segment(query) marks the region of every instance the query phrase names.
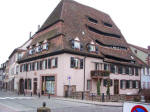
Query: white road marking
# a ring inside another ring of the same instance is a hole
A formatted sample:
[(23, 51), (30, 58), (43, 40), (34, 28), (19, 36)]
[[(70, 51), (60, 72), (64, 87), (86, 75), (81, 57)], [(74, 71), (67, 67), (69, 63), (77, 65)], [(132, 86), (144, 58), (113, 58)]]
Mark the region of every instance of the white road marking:
[(0, 97), (0, 100), (11, 99), (21, 99), (19, 100), (24, 99), (35, 99), (32, 97)]

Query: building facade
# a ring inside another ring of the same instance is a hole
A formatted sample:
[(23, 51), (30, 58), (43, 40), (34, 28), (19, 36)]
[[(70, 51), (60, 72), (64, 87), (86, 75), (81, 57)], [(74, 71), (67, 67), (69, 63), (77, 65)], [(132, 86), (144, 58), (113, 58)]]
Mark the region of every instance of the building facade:
[(64, 96), (70, 94), (74, 92), (84, 92), (97, 93), (97, 86), (98, 80), (100, 83), (100, 93), (107, 94), (108, 90), (111, 95), (120, 94), (138, 94), (140, 86), (140, 73), (141, 65), (138, 64), (139, 60), (135, 58), (124, 38), (120, 31), (111, 19), (110, 16), (102, 12), (89, 7), (83, 5), (71, 0), (62, 0), (41, 27), (35, 34), (33, 37), (32, 42), (28, 45), (27, 50), (22, 59), (18, 61), (20, 66), (18, 82), (19, 85), (18, 90), (21, 93), (27, 92), (25, 93), (31, 92), (35, 94), (39, 93), (44, 95), (45, 94), (51, 94), (57, 96)]
[(148, 49), (144, 48), (130, 44), (129, 44), (131, 49), (135, 56), (136, 56), (144, 63), (141, 70), (141, 85), (142, 89), (150, 89), (150, 47), (146, 48)]

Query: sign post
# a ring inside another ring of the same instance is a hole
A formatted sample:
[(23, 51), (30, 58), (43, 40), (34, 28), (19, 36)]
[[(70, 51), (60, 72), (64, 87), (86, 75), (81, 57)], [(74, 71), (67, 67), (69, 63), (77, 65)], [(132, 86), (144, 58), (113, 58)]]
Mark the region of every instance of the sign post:
[(70, 85), (71, 76), (68, 76), (68, 95), (69, 97), (71, 93), (70, 89), (72, 88), (70, 88), (71, 84)]

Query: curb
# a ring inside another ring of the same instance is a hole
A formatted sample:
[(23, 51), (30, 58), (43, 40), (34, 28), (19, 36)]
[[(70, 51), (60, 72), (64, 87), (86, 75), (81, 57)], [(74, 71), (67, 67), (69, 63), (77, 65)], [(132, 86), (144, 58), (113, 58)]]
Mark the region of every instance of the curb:
[[(54, 98), (57, 100), (61, 100), (65, 101), (76, 102), (80, 103), (89, 104), (103, 106), (116, 107), (123, 107), (123, 103), (119, 104), (121, 105), (117, 105), (103, 104), (99, 104), (99, 102), (90, 102), (92, 101), (88, 102), (87, 100), (80, 101), (82, 100), (69, 99), (65, 98), (67, 99), (58, 98)], [(113, 103), (112, 101), (111, 103)], [(105, 101), (105, 103), (106, 103), (106, 102)]]

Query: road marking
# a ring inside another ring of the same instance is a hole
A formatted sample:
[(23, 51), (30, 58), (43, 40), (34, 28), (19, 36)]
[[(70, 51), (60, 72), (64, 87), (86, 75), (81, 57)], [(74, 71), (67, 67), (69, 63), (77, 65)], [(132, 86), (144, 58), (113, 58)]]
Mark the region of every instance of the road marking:
[(10, 99), (14, 100), (12, 99), (21, 99), (19, 100), (26, 99), (35, 99), (32, 97), (0, 97), (0, 100)]

